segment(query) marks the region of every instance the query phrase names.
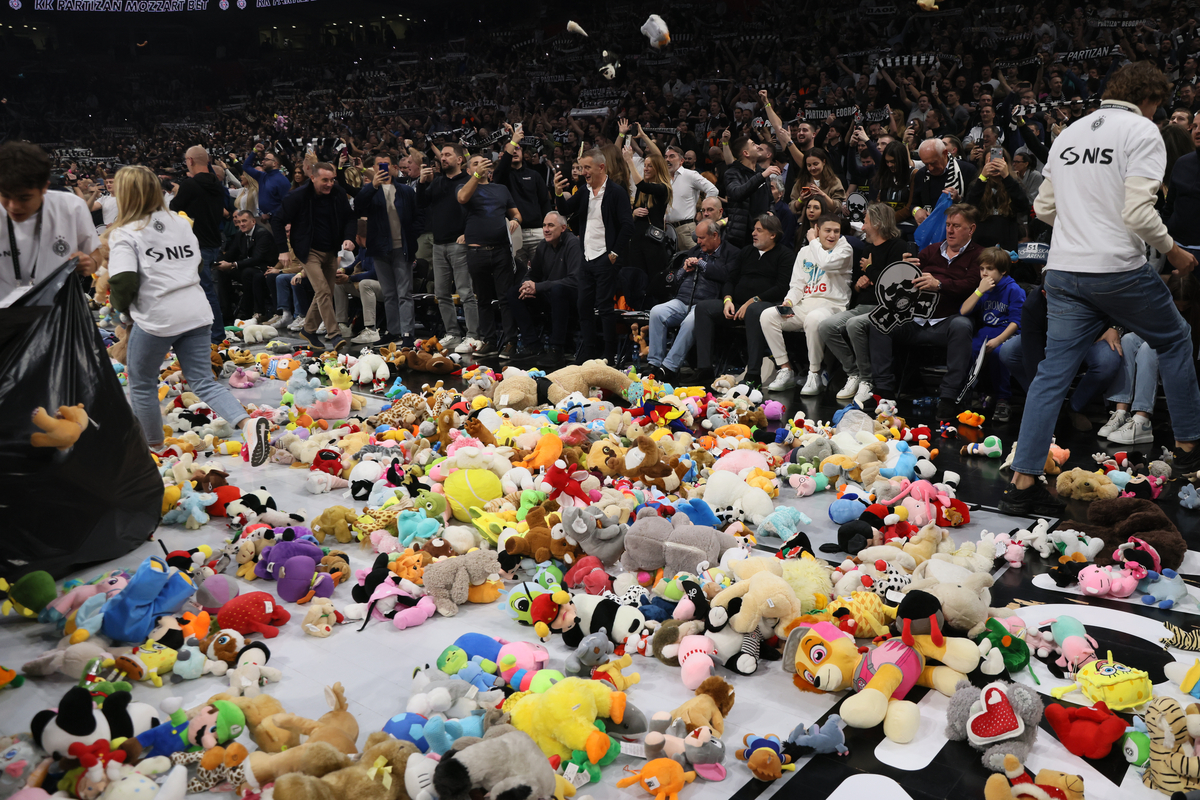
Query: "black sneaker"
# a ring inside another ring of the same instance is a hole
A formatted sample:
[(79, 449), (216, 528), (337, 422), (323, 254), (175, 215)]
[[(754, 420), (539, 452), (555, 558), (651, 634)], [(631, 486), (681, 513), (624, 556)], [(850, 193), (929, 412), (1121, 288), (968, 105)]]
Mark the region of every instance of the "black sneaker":
[(509, 342), (500, 350), (499, 357), (500, 360), (511, 360), (517, 355), (517, 346), (515, 342)]
[(495, 355), (498, 349), (497, 342), (493, 339), (488, 340), (484, 340), (481, 347), (476, 350), (473, 354), (475, 357), (479, 357)]
[(939, 398), (936, 409), (936, 418), (939, 422), (944, 421), (953, 422), (957, 420), (958, 411), (957, 410), (957, 404), (951, 398)]
[(993, 416), (993, 421), (997, 423), (1003, 423), (1008, 422), (1011, 418), (1011, 406), (1007, 400), (1001, 399), (997, 403)]
[(348, 340), (339, 335), (327, 338), (326, 350), (330, 352), (338, 353), (346, 347), (348, 343)]
[(543, 351), (543, 345), (539, 342), (535, 342), (528, 345), (521, 346), (517, 351), (517, 357), (522, 358), (530, 358), (542, 355)]
[(553, 345), (548, 348), (547, 357), (549, 364), (556, 366), (561, 365), (564, 361), (564, 352), (562, 347), (554, 346)]
[(1065, 509), (1065, 503), (1051, 493), (1040, 480), (1036, 480), (1031, 487), (1021, 490), (1011, 483), (1005, 488), (998, 506), (1000, 513), (1012, 516), (1028, 517), (1035, 516), (1045, 516), (1060, 517)]
[(324, 351), (326, 348), (318, 334), (301, 329), (300, 334), (309, 344), (314, 351)]
[(1172, 469), (1174, 477), (1180, 477), (1200, 471), (1200, 446), (1196, 446), (1190, 451), (1185, 451), (1178, 447), (1172, 447), (1173, 461)]

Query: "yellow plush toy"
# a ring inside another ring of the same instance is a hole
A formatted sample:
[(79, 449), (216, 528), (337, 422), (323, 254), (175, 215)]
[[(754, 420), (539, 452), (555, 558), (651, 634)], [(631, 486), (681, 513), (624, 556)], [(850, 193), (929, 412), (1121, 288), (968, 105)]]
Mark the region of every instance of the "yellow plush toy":
[(574, 751), (585, 751), (591, 764), (598, 763), (610, 750), (610, 738), (593, 725), (598, 718), (607, 718), (619, 724), (633, 714), (641, 715), (640, 711), (628, 704), (625, 693), (611, 690), (604, 682), (572, 677), (560, 681), (542, 693), (527, 693), (509, 707), (512, 725), (530, 735), (548, 757), (557, 756), (568, 761)]
[(327, 507), (312, 523), (311, 529), (320, 544), (324, 544), (326, 535), (333, 535), (339, 543), (347, 543), (355, 540), (355, 535), (351, 528), (360, 516), (350, 508), (338, 505)]
[(61, 451), (69, 450), (85, 431), (90, 421), (82, 403), (75, 406), (60, 406), (55, 417), (51, 416), (44, 408), (38, 407), (33, 414), (33, 424), (42, 431), (31, 435), (30, 442), (33, 447), (54, 447)]

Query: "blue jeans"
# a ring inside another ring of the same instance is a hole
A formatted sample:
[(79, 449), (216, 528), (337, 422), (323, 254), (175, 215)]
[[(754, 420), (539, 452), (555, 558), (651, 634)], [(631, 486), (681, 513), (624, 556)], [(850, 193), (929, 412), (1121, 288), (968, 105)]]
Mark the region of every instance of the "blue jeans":
[(1056, 270), (1046, 271), (1044, 283), (1048, 306), (1047, 355), (1031, 385), (1012, 470), (1031, 476), (1042, 475), (1059, 408), (1079, 367), (1108, 318), (1128, 330), (1138, 333), (1158, 354), (1165, 393), (1176, 439), (1187, 443), (1200, 439), (1200, 387), (1197, 383), (1189, 325), (1180, 314), (1167, 287), (1149, 265), (1122, 273), (1073, 273)]
[(268, 285), (274, 289), (274, 302), (277, 309), (292, 313), (294, 318), (303, 319), (306, 314), (313, 295), (309, 290), (306, 281), (302, 281), (297, 285), (292, 285), (291, 280), (295, 274), (280, 273), (268, 278)]
[(213, 265), (220, 259), (220, 248), (200, 248), (201, 262), (199, 269), (200, 284), (209, 302), (213, 315), (213, 321), (211, 329), (211, 341), (217, 343), (223, 341), (225, 337), (224, 325), (217, 287), (212, 276)]
[(158, 337), (145, 332), (135, 324), (130, 333), (126, 358), (130, 403), (145, 435), (148, 445), (153, 449), (161, 446), (164, 438), (163, 423), (158, 392), (160, 370), (169, 350), (174, 350), (191, 391), (231, 425), (236, 426), (248, 416), (241, 404), (233, 395), (227, 385), (214, 381), (210, 356), (211, 350), (207, 328), (199, 327), (172, 337)]
[[(681, 366), (694, 343), (694, 327), (695, 317), (688, 305), (680, 299), (676, 298), (664, 303), (656, 305), (651, 309), (649, 319), (649, 362), (676, 372)], [(679, 327), (673, 346), (667, 352), (666, 341), (668, 329), (675, 326)]]
[(1131, 404), (1131, 412), (1143, 412), (1151, 416), (1154, 410), (1159, 374), (1159, 356), (1137, 333), (1127, 333), (1122, 338), (1122, 368), (1111, 385), (1108, 400), (1116, 403)]
[[(1095, 395), (1109, 387), (1121, 366), (1121, 357), (1106, 342), (1093, 342), (1084, 357), (1084, 374), (1071, 397), (1070, 404), (1074, 411), (1081, 412)], [(1017, 381), (1027, 391), (1042, 359), (1032, 366), (1026, 361), (1022, 336), (1018, 334), (1005, 342), (1000, 349), (1000, 360), (1008, 370), (1012, 379)]]
[(383, 294), (388, 333), (394, 336), (412, 336), (415, 332), (415, 302), (412, 295), (413, 273), (413, 264), (404, 258), (402, 249), (396, 248), (387, 256), (382, 255), (374, 259), (377, 279)]

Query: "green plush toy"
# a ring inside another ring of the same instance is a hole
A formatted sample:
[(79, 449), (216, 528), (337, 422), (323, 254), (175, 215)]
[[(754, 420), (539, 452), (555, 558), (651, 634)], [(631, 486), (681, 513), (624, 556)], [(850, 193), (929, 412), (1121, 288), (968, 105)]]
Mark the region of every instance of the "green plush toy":
[(1031, 666), (1031, 654), (1027, 643), (1021, 638), (1013, 634), (995, 618), (989, 618), (986, 623), (984, 631), (976, 637), (976, 641), (984, 658), (981, 664), (981, 669), (986, 675), (999, 675), (1001, 665), (1011, 676), (1028, 668), (1036, 684), (1041, 684)]
[(53, 577), (46, 571), (36, 571), (24, 575), (12, 584), (0, 577), (0, 612), (7, 617), (14, 609), (23, 617), (36, 620), (43, 609), (57, 598), (58, 594)]

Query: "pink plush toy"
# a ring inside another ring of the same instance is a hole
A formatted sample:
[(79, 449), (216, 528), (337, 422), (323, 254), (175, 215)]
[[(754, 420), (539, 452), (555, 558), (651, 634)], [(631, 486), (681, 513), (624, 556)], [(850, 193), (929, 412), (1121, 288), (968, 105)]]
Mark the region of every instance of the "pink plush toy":
[(1017, 569), (1023, 566), (1025, 550), (1024, 544), (1018, 539), (1011, 538), (1009, 534), (1000, 534), (995, 536), (995, 541), (998, 551), (1003, 547), (1003, 557), (1011, 568)]
[(765, 454), (759, 451), (739, 449), (722, 456), (716, 460), (712, 467), (713, 470), (723, 470), (738, 473), (745, 469), (752, 468), (757, 468), (770, 471), (771, 467)]
[(812, 495), (816, 492), (817, 488), (815, 479), (810, 475), (799, 475), (795, 474), (789, 477), (789, 485), (795, 489), (795, 497), (804, 497)]
[(780, 420), (786, 412), (786, 407), (780, 401), (768, 400), (762, 404), (761, 408), (765, 416), (769, 420)]
[(677, 657), (681, 667), (683, 685), (690, 691), (695, 691), (705, 679), (715, 674), (715, 666), (711, 656), (717, 653), (716, 645), (709, 637), (701, 635), (688, 635), (679, 640), (677, 644), (665, 646), (661, 654), (666, 658)]
[(237, 367), (229, 379), (229, 385), (233, 388), (241, 389), (252, 388), (260, 377), (258, 373), (254, 371), (246, 371), (241, 367)]
[[(930, 482), (926, 480), (916, 480), (892, 499), (890, 504), (900, 504), (909, 510), (909, 523), (916, 527), (920, 528), (937, 519), (937, 510), (933, 507), (935, 503), (944, 507), (949, 507), (949, 497), (940, 491)], [(1023, 563), (1023, 555), (1016, 565)]]
[(1125, 570), (1117, 571), (1110, 567), (1099, 567), (1093, 564), (1086, 567), (1079, 573), (1078, 582), (1081, 590), (1085, 595), (1098, 597), (1107, 596), (1122, 598), (1129, 597), (1137, 588), (1138, 580), (1133, 573)]
[(549, 661), (549, 654), (546, 648), (539, 644), (518, 641), (504, 644), (500, 649), (497, 661), (501, 675), (507, 683), (515, 673), (521, 670), (532, 672), (545, 668)]
[(332, 388), (324, 391), (332, 395), (332, 399), (318, 400), (307, 408), (307, 413), (315, 420), (323, 419), (328, 420), (346, 419), (350, 415), (352, 394), (349, 390)]

